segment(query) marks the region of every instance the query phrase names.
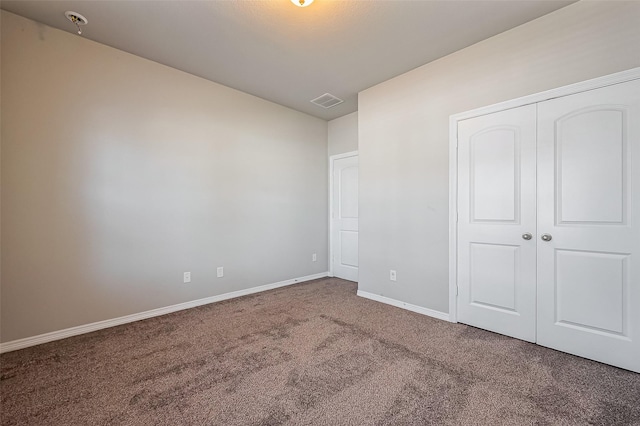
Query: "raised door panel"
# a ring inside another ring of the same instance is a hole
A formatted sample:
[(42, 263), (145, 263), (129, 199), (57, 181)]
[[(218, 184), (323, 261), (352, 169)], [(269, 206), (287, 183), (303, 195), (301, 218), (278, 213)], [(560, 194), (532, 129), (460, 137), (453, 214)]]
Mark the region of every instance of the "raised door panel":
[[(516, 288), (519, 283), (519, 247), (506, 245), (471, 243), (470, 248), (470, 256), (469, 303), (476, 306), (485, 307), (517, 315), (516, 297)], [(497, 270), (495, 265), (501, 265)]]
[(339, 174), (340, 174), (339, 179), (340, 184), (339, 193), (339, 214), (341, 219), (358, 219), (358, 170), (357, 166), (351, 166), (340, 169)]
[(340, 266), (345, 267), (358, 267), (358, 233), (353, 231), (340, 231), (340, 255), (339, 262)]
[(606, 224), (624, 224), (628, 199), (627, 168), (625, 162), (627, 147), (627, 140), (625, 131), (626, 109), (622, 107), (596, 106), (574, 112), (556, 120), (556, 168), (558, 176), (557, 195), (558, 223), (563, 224), (601, 225)]
[(594, 331), (620, 336), (625, 336), (628, 331), (628, 323), (626, 303), (628, 299), (628, 254), (590, 252), (571, 250), (556, 250), (555, 297), (555, 322), (559, 325), (578, 328), (587, 332)]
[(475, 222), (516, 222), (518, 218), (519, 194), (519, 166), (520, 162), (519, 147), (520, 139), (517, 128), (505, 126), (488, 129), (472, 136), (470, 140), (470, 172), (471, 220)]

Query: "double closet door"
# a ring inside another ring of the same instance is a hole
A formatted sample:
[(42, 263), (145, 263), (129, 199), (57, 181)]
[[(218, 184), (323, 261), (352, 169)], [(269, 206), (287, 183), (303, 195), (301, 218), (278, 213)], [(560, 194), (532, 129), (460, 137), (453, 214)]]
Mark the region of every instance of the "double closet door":
[(640, 372), (640, 79), (473, 118), (458, 122), (458, 235), (457, 272), (459, 293), (457, 303), (459, 321), (468, 324), (616, 366)]

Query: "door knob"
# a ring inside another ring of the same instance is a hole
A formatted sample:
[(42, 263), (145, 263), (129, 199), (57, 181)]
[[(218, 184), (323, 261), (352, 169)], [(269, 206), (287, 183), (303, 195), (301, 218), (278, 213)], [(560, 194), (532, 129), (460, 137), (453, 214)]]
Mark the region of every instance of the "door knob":
[(532, 234), (530, 233), (524, 233), (522, 236), (523, 239), (526, 240), (531, 240), (532, 238)]
[(541, 237), (542, 240), (547, 242), (552, 240), (552, 236), (549, 234), (542, 234)]

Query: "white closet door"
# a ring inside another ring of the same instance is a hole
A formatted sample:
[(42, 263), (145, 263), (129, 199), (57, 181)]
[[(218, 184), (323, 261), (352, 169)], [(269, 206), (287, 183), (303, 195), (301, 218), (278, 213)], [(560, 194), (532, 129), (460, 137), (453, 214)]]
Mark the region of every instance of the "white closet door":
[[(462, 121), (458, 125), (459, 186), (458, 191), (458, 321), (528, 341), (535, 341), (536, 265), (536, 176), (536, 106), (530, 105)], [(534, 239), (526, 239), (530, 233)]]
[[(537, 340), (539, 344), (609, 364), (640, 372), (640, 81), (636, 80), (591, 91), (555, 99), (538, 104), (538, 297)], [(545, 234), (551, 237), (550, 242), (540, 239)]]

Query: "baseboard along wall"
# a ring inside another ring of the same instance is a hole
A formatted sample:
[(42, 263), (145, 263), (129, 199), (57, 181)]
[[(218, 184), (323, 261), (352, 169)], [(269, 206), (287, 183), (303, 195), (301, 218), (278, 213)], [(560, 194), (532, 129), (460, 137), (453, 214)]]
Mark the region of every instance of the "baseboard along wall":
[(400, 301), (383, 296), (359, 290), (357, 292), (358, 296), (407, 310), (445, 321), (450, 321), (449, 313), (446, 313), (426, 308)]
[(311, 280), (327, 277), (329, 272), (320, 273), (292, 279), (236, 291), (164, 307), (107, 320), (100, 321), (20, 339), (4, 343), (0, 343), (0, 353), (13, 351), (78, 335), (84, 334), (103, 329), (146, 319), (167, 314), (178, 311), (252, 294), (274, 289)]

